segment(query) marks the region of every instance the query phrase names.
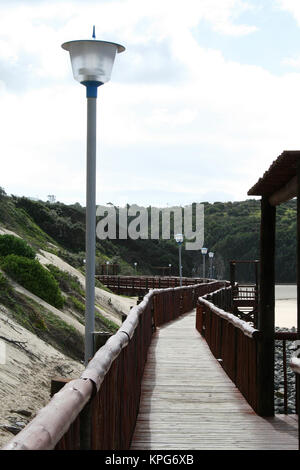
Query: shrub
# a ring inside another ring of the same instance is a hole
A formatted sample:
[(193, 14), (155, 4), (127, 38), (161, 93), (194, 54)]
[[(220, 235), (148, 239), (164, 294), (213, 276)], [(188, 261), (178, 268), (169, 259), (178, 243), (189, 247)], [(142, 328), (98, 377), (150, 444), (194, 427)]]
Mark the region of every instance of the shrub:
[(32, 259), (36, 258), (35, 257), (35, 253), (33, 249), (22, 239), (12, 235), (0, 235), (0, 256), (5, 256), (13, 254)]
[(58, 308), (62, 307), (64, 303), (64, 299), (63, 298), (57, 282), (49, 271), (42, 266), (37, 260), (30, 259), (12, 254), (7, 256), (2, 260), (1, 265), (2, 269), (10, 276), (28, 290), (52, 305)]
[(69, 273), (60, 269), (56, 266), (51, 264), (49, 264), (46, 266), (58, 283), (61, 290), (67, 293), (74, 292), (75, 292), (81, 296), (85, 297), (85, 292), (82, 287), (81, 284), (76, 276), (72, 275)]

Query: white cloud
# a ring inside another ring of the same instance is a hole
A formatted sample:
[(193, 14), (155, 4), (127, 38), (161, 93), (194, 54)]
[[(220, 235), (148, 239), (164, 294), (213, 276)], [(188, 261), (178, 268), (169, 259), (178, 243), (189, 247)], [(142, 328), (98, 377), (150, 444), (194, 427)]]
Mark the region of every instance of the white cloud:
[(298, 0), (276, 0), (276, 5), (277, 3), (278, 8), (288, 12), (292, 14), (299, 25), (300, 25), (300, 4)]
[(201, 198), (212, 192), (227, 193), (236, 198), (244, 198), (248, 189), (269, 165), (271, 160), (285, 148), (299, 148), (297, 119), (299, 74), (276, 77), (260, 67), (243, 65), (224, 59), (220, 51), (204, 48), (196, 41), (193, 31), (206, 20), (217, 33), (233, 36), (255, 32), (255, 26), (239, 23), (239, 16), (252, 8), (251, 3), (240, 0), (165, 0), (146, 2), (142, 0), (120, 0), (105, 2), (47, 2), (26, 4), (13, 2), (0, 5), (0, 113), (2, 166), (0, 184), (12, 193), (45, 196), (52, 193), (65, 202), (84, 202), (85, 184), (85, 108), (84, 89), (73, 80), (68, 55), (59, 46), (66, 40), (89, 36), (95, 23), (98, 38), (124, 43), (128, 51), (117, 56), (112, 81), (99, 89), (98, 111), (98, 200), (102, 202), (124, 200), (124, 194), (141, 199), (134, 202), (151, 203), (151, 192), (167, 199), (166, 193), (180, 204), (180, 198)]

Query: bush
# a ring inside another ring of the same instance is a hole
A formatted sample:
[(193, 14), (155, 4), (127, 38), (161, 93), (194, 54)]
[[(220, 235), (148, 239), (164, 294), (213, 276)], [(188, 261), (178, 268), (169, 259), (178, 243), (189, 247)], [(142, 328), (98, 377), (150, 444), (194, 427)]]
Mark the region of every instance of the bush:
[(50, 272), (46, 269), (36, 260), (30, 259), (12, 254), (13, 255), (6, 256), (1, 263), (2, 269), (10, 276), (28, 290), (55, 307), (60, 308), (64, 305), (64, 300), (60, 290), (58, 284)]
[(31, 259), (35, 259), (35, 253), (33, 249), (22, 239), (12, 235), (0, 235), (0, 256), (5, 256), (13, 254), (17, 255)]

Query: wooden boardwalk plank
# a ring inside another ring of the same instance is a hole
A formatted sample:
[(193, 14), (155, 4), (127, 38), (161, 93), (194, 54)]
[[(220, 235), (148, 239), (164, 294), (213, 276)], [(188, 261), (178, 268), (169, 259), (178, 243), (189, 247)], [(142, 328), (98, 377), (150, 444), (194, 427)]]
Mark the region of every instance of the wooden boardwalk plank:
[(263, 449), (276, 450), (294, 450), (298, 448), (297, 430), (298, 426), (297, 419), (294, 415), (290, 416), (278, 415), (273, 418), (262, 418), (256, 415), (234, 384), (228, 377), (210, 351), (205, 341), (195, 329), (195, 310), (158, 329), (153, 338), (149, 351), (143, 379), (140, 409), (132, 442), (131, 449), (218, 450), (226, 449), (247, 450)]

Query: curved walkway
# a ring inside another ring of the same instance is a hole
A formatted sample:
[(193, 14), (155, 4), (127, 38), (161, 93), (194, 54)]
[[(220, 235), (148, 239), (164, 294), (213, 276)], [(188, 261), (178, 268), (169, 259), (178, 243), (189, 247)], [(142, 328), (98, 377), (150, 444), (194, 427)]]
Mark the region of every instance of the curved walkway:
[(143, 379), (140, 409), (134, 434), (131, 449), (215, 450), (222, 449), (241, 450), (245, 449), (294, 450), (298, 449), (298, 428), (295, 416), (278, 415), (272, 418), (262, 418), (257, 416), (215, 358), (204, 340), (195, 328), (195, 310), (158, 329), (154, 335), (149, 351)]

